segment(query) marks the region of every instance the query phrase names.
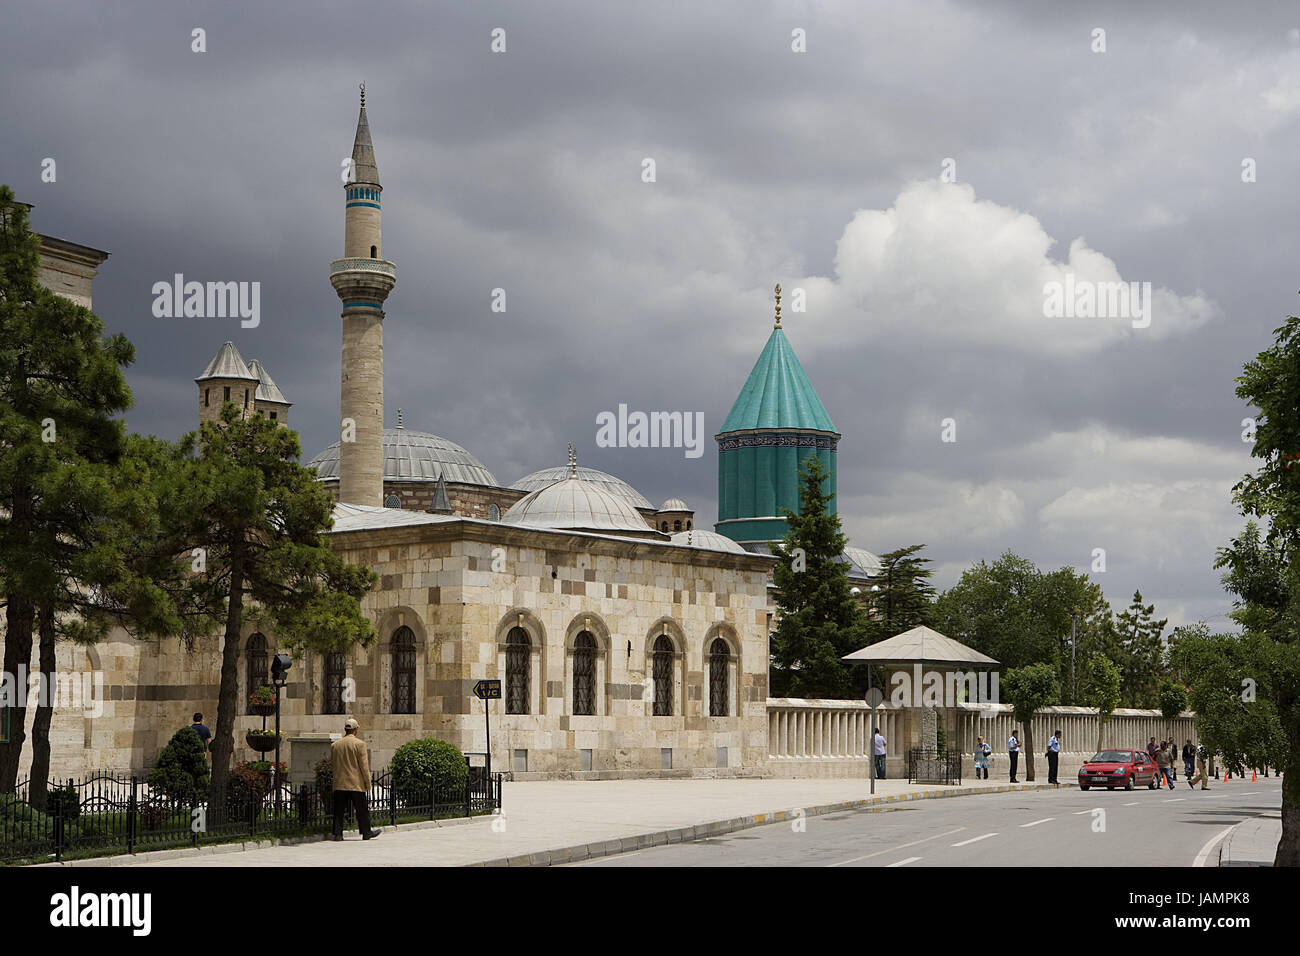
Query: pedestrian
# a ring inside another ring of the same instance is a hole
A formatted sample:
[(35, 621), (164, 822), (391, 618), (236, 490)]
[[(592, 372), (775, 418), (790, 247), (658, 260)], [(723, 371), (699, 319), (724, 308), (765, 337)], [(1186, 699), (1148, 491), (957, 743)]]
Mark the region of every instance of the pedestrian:
[(205, 756), (209, 753), (209, 745), (212, 735), (211, 730), (203, 724), (203, 716), (201, 712), (194, 712), (192, 720), (192, 727), (199, 736), (203, 743)]
[(887, 743), (886, 739), (876, 727), (873, 732), (873, 754), (877, 779), (885, 780), (886, 774), (885, 769), (886, 765)]
[(1157, 764), (1159, 771), (1163, 776), (1165, 782), (1170, 790), (1174, 790), (1173, 777), (1173, 768), (1174, 756), (1168, 741), (1163, 741), (1157, 754)]
[(344, 725), (344, 736), (331, 745), (331, 758), (333, 785), (333, 823), (332, 840), (343, 841), (343, 825), (346, 806), (351, 805), (355, 812), (363, 840), (369, 840), (381, 834), (381, 829), (371, 829), (367, 796), (371, 783), (368, 755), (368, 749), (357, 735), (359, 724), (354, 718), (348, 718)]
[(1171, 756), (1171, 767), (1174, 781), (1177, 781), (1177, 761), (1178, 749), (1175, 741), (1172, 734), (1167, 743)]
[(1150, 739), (1146, 749), (1147, 754), (1152, 763), (1158, 766), (1158, 760), (1157, 760), (1159, 748), (1155, 738), (1153, 735)]
[(1058, 728), (1049, 740), (1046, 755), (1048, 762), (1049, 773), (1048, 784), (1059, 785), (1057, 777), (1060, 750), (1061, 750), (1060, 730)]
[(1009, 783), (1018, 783), (1017, 776), (1018, 759), (1020, 748), (1020, 743), (1018, 739), (1018, 729), (1013, 729), (1007, 743), (1010, 765)]
[(1203, 745), (1198, 744), (1195, 749), (1195, 755), (1197, 770), (1196, 776), (1188, 778), (1189, 787), (1193, 789), (1198, 779), (1202, 790), (1206, 790), (1211, 789), (1207, 786), (1209, 777), (1208, 768), (1208, 754)]
[(1184, 765), (1185, 775), (1189, 780), (1194, 774), (1195, 749), (1192, 744), (1189, 738), (1182, 749), (1182, 756)]
[(978, 736), (974, 751), (975, 775), (976, 779), (980, 779), (980, 771), (983, 770), (983, 779), (988, 779), (989, 771), (989, 756), (991, 753), (991, 747), (987, 744), (982, 736)]

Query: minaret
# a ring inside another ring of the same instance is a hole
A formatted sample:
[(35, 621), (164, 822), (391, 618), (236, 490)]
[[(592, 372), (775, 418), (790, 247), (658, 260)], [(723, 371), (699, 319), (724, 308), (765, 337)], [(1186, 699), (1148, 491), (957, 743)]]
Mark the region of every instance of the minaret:
[(331, 282), (343, 303), (339, 500), (346, 503), (377, 506), (383, 505), (383, 383), (382, 326), (384, 302), (395, 284), (395, 264), (382, 258), (381, 219), (381, 187), (372, 145), (365, 106), (365, 89), (361, 84), (361, 105), (351, 158), (350, 181), (345, 182), (345, 257), (331, 262)]

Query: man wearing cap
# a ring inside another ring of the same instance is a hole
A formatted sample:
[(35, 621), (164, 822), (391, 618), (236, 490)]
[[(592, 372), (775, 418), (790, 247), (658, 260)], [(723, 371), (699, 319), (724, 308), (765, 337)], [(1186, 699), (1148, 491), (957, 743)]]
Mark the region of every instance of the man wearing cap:
[(367, 795), (371, 782), (367, 748), (357, 735), (359, 724), (354, 718), (348, 718), (344, 724), (344, 736), (331, 745), (331, 756), (333, 787), (333, 840), (339, 841), (343, 839), (343, 826), (346, 807), (350, 804), (354, 809), (363, 840), (368, 840), (379, 835), (381, 830), (371, 829)]

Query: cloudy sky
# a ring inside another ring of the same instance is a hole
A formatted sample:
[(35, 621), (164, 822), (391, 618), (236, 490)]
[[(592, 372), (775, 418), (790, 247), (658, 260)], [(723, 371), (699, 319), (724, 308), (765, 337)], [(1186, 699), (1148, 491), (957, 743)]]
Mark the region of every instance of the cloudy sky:
[[(384, 254), (399, 267), (385, 322), (387, 415), (470, 448), (503, 483), (562, 460), (570, 440), (585, 464), (624, 476), (650, 498), (684, 497), (706, 527), (716, 518), (716, 446), (689, 460), (680, 449), (597, 449), (595, 415), (612, 409), (702, 411), (709, 436), (719, 427), (772, 327), (773, 283), (804, 292), (806, 312), (785, 311), (787, 333), (840, 432), (839, 509), (854, 543), (878, 552), (924, 541), (946, 587), (971, 563), (1011, 549), (1046, 567), (1092, 568), (1094, 549), (1105, 549), (1106, 573), (1095, 575), (1118, 608), (1139, 588), (1172, 623), (1226, 620), (1213, 554), (1240, 526), (1228, 489), (1251, 465), (1232, 379), (1295, 308), (1300, 137), (1300, 11), (1290, 4), (1130, 3), (738, 2), (78, 3), (47, 1), (8, 8), (0, 41), (0, 178), (31, 204), (36, 230), (112, 252), (95, 283), (95, 311), (138, 346), (131, 427), (173, 438), (196, 424), (195, 377), (225, 339), (264, 363), (290, 399), (307, 456), (337, 437), (340, 322), (327, 264), (343, 252), (342, 158), (349, 155), (362, 80), (384, 192)], [(261, 321), (154, 318), (151, 286), (173, 277), (261, 282)], [(1073, 281), (1151, 283), (1150, 317), (1045, 317), (1045, 287)], [(492, 289), (506, 289), (506, 312), (491, 311)], [(56, 182), (41, 181), (43, 159), (56, 160)], [(941, 441), (949, 417), (958, 440)]]

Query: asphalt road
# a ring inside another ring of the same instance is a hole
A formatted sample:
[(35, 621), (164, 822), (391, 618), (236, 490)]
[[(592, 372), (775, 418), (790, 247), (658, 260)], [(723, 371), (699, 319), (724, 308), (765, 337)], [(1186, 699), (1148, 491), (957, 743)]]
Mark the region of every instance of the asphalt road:
[(575, 864), (581, 866), (874, 866), (878, 867), (971, 866), (1168, 866), (1217, 865), (1217, 849), (1209, 845), (1235, 823), (1280, 807), (1280, 780), (1275, 777), (1214, 783), (1209, 791), (1190, 790), (1181, 775), (1174, 790), (1079, 790), (1077, 785), (1052, 789), (921, 800), (881, 812), (849, 811), (753, 828), (685, 844), (667, 845)]

